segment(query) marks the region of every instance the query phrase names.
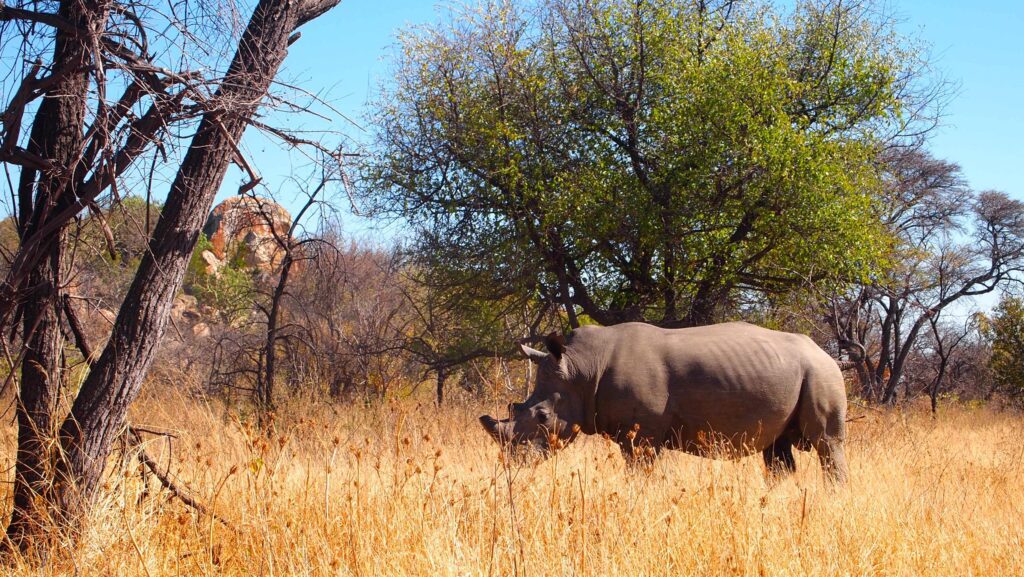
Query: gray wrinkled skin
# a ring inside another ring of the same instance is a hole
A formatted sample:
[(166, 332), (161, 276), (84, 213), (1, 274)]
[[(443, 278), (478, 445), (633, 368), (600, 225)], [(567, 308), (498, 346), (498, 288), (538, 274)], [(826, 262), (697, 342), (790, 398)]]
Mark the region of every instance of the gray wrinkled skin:
[(815, 449), (828, 479), (845, 483), (848, 474), (844, 452), (846, 401), (845, 383), (837, 363), (807, 336), (770, 330), (745, 323), (730, 323), (683, 329), (664, 329), (641, 323), (627, 323), (608, 327), (585, 326), (571, 332), (565, 340), (552, 334), (546, 342), (549, 353), (521, 347), (537, 368), (536, 386), (527, 401), (510, 405), (510, 417), (501, 421), (485, 415), (479, 420), (491, 436), (503, 446), (531, 445), (543, 451), (571, 441), (577, 432), (608, 435), (619, 443), (628, 462), (652, 456), (665, 447), (716, 458), (737, 458), (760, 451), (771, 474), (783, 474), (796, 470), (791, 448)]

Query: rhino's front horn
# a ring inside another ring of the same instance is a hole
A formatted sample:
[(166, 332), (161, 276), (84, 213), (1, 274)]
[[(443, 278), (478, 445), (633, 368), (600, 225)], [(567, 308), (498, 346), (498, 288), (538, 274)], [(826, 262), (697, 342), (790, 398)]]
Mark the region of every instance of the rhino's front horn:
[(484, 415), (478, 418), (482, 425), (490, 434), (494, 435), (497, 433), (497, 429), (498, 421), (489, 415)]
[(487, 432), (499, 445), (503, 445), (508, 442), (508, 434), (503, 422), (496, 419), (488, 415), (484, 415), (478, 418), (481, 424)]

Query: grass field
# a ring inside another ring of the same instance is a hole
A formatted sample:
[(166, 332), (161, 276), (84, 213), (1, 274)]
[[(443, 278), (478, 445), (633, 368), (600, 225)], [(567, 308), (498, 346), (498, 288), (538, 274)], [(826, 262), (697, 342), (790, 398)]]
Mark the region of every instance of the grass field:
[[(1023, 419), (1011, 413), (948, 408), (934, 422), (925, 411), (885, 412), (852, 407), (848, 450), (852, 480), (848, 487), (833, 490), (823, 483), (814, 453), (798, 453), (798, 474), (772, 486), (764, 478), (760, 456), (727, 463), (672, 453), (660, 458), (649, 472), (628, 471), (614, 444), (599, 438), (585, 438), (540, 465), (502, 464), (497, 448), (477, 425), (476, 416), (495, 407), (459, 406), (440, 410), (410, 401), (363, 407), (295, 406), (278, 417), (278, 435), (267, 442), (222, 407), (179, 398), (147, 399), (139, 402), (133, 417), (136, 424), (173, 432), (178, 438), (147, 436), (147, 451), (226, 522), (200, 515), (170, 497), (151, 478), (148, 496), (132, 458), (114, 467), (91, 528), (80, 547), (43, 570), (18, 567), (12, 572), (25, 575), (357, 575), (361, 576), (510, 575), (744, 575), (868, 575), (1024, 575)], [(12, 430), (6, 428), (0, 455), (9, 471), (13, 452)], [(9, 508), (6, 482), (2, 502)]]

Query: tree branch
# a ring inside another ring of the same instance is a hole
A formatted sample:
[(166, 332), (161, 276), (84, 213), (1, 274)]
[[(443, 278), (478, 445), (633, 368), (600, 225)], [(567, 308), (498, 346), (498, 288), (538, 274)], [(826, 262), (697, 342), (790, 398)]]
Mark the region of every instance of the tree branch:
[(47, 25), (69, 35), (76, 36), (82, 32), (71, 23), (57, 14), (41, 12), (9, 7), (1, 0), (0, 1), (0, 21), (23, 21)]
[(211, 510), (189, 494), (189, 492), (175, 484), (169, 477), (169, 472), (161, 471), (158, 465), (148, 454), (142, 446), (142, 441), (140, 433), (143, 429), (128, 428), (129, 432), (136, 444), (139, 462), (157, 477), (163, 487), (184, 504), (198, 512), (199, 514), (208, 516), (218, 521), (228, 528), (234, 530), (233, 526), (225, 519)]
[(325, 13), (340, 3), (340, 0), (306, 0), (304, 4), (299, 10), (299, 16), (293, 30), (297, 29), (303, 25)]
[(81, 322), (72, 304), (70, 294), (64, 294), (62, 300), (62, 307), (64, 315), (67, 320), (77, 347), (82, 355), (86, 364), (91, 366), (94, 360), (94, 351), (89, 343)]

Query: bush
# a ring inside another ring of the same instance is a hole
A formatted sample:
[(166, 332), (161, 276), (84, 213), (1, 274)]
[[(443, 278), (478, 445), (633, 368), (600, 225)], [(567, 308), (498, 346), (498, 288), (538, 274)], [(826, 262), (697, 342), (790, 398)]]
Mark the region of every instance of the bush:
[(996, 387), (1002, 392), (1017, 399), (1024, 397), (1024, 357), (1020, 353), (1024, 348), (1024, 299), (1014, 296), (1004, 295), (1000, 302), (993, 312), (987, 331), (992, 343), (992, 355), (990, 361)]
[(185, 291), (194, 296), (200, 304), (215, 308), (225, 321), (231, 323), (247, 316), (252, 309), (256, 289), (253, 271), (244, 265), (244, 259), (232, 258), (215, 274), (208, 273), (206, 264), (201, 255), (203, 251), (212, 249), (212, 245), (205, 235), (201, 234), (188, 266), (184, 283)]

